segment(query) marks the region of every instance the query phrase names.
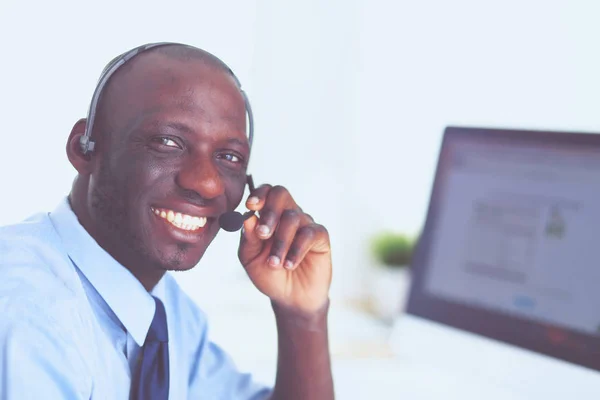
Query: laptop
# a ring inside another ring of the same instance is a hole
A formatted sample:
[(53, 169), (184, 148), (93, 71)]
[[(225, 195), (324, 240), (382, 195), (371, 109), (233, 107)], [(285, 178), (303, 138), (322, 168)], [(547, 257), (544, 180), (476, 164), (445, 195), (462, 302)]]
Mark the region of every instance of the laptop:
[(444, 133), (426, 220), (412, 263), (412, 283), (405, 312), (396, 319), (390, 341), (396, 358), (385, 368), (396, 375), (387, 388), (390, 399), (438, 398), (449, 399), (600, 399), (600, 135), (580, 133), (462, 127), (448, 127)]

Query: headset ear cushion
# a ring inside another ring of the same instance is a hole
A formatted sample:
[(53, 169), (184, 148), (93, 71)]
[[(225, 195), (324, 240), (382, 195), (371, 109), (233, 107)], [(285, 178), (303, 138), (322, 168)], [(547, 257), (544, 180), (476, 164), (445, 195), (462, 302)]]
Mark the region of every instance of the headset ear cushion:
[(79, 141), (79, 145), (80, 151), (82, 154), (86, 154), (87, 151), (85, 142), (84, 137), (85, 136), (80, 136)]
[(81, 136), (79, 139), (79, 142), (80, 150), (83, 155), (87, 154), (87, 141), (85, 136)]
[(92, 152), (94, 149), (95, 142), (90, 140), (89, 139), (86, 135), (82, 135), (79, 140), (80, 145), (80, 149), (82, 153), (82, 154), (86, 155)]

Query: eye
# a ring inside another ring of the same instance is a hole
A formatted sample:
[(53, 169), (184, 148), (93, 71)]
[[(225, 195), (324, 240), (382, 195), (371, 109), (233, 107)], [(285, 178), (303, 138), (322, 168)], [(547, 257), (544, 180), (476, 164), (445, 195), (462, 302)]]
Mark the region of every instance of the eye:
[(217, 155), (217, 159), (221, 159), (231, 163), (238, 164), (242, 164), (243, 161), (241, 156), (238, 155), (234, 153), (221, 153)]
[(162, 146), (168, 147), (174, 149), (182, 149), (181, 145), (180, 145), (173, 139), (169, 137), (163, 137), (165, 136), (161, 137), (158, 137), (152, 138), (152, 141)]
[(228, 161), (232, 162), (237, 163), (241, 162), (240, 158), (233, 154), (224, 154), (223, 157), (225, 159)]
[(169, 147), (180, 148), (180, 146), (173, 140), (167, 137), (160, 137), (158, 139), (162, 145), (168, 146)]

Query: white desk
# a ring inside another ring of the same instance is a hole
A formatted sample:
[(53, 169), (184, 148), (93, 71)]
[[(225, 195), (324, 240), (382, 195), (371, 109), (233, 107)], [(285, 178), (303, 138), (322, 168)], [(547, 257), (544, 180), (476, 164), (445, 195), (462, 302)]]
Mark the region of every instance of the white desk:
[[(438, 399), (443, 400), (457, 399), (464, 400), (532, 400), (518, 395), (515, 391), (508, 388), (499, 390), (495, 389), (493, 393), (489, 393), (487, 385), (483, 383), (474, 384), (472, 377), (436, 370), (435, 366), (424, 366), (416, 364), (404, 363), (397, 359), (379, 358), (371, 359), (334, 359), (333, 364), (334, 381), (337, 400), (383, 400), (387, 399), (432, 400)], [(273, 365), (256, 364), (253, 371), (258, 379), (271, 384), (275, 371)]]
[[(333, 307), (330, 317), (330, 335), (332, 363), (337, 400), (406, 399), (440, 399), (447, 400), (455, 398), (463, 400), (509, 400), (524, 399), (509, 390), (484, 396), (485, 385), (474, 385), (469, 376), (462, 376), (442, 371), (431, 365), (421, 365), (410, 360), (393, 357), (387, 342), (391, 329), (369, 316), (345, 307)], [(276, 332), (269, 309), (256, 313), (219, 314), (215, 320), (218, 331), (213, 335), (230, 353), (242, 370), (252, 372), (257, 380), (273, 385), (276, 369)], [(239, 335), (239, 326), (245, 326), (243, 339)]]

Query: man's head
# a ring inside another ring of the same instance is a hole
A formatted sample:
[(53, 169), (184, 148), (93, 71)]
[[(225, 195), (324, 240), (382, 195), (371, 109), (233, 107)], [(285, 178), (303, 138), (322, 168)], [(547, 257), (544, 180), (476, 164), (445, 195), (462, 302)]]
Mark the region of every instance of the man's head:
[(243, 197), (249, 148), (246, 132), (246, 112), (244, 99), (234, 77), (222, 62), (210, 54), (198, 49), (181, 45), (170, 45), (153, 48), (137, 55), (114, 73), (105, 87), (99, 100), (91, 135), (96, 144), (92, 154), (84, 155), (78, 142), (85, 131), (86, 120), (79, 121), (72, 130), (67, 147), (68, 157), (78, 173), (71, 195), (72, 205), (81, 223), (103, 248), (130, 270), (146, 285), (150, 285), (167, 270), (187, 270), (196, 264), (218, 232), (218, 215), (235, 208)]

